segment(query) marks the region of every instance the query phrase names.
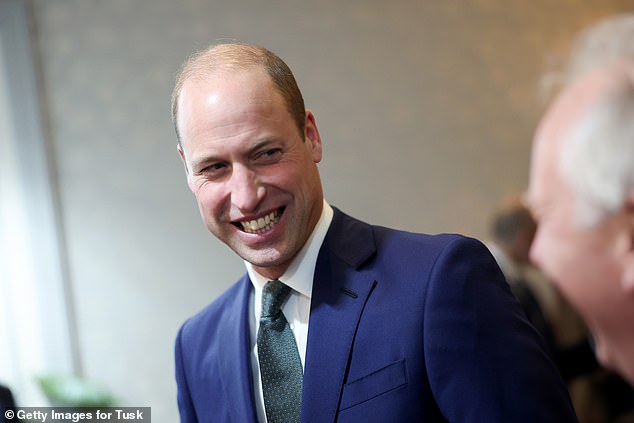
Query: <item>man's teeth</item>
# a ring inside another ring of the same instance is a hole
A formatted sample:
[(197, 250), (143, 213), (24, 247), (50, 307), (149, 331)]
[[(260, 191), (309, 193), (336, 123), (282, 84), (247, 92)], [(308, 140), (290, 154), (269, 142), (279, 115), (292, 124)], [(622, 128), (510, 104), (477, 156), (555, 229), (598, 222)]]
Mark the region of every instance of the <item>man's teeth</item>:
[(274, 224), (278, 221), (280, 216), (278, 211), (274, 211), (268, 215), (260, 218), (249, 221), (244, 221), (240, 222), (244, 231), (248, 233), (261, 233), (267, 231), (272, 228)]

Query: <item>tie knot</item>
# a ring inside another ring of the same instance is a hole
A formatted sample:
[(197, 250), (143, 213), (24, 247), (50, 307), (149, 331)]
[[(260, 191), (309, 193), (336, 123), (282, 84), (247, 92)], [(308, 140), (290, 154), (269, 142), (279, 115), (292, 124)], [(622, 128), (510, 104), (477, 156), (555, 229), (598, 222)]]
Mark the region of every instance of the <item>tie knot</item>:
[(267, 317), (275, 318), (280, 313), (282, 304), (284, 303), (290, 294), (291, 288), (278, 280), (267, 281), (263, 289), (262, 296), (262, 307), (261, 316), (262, 318)]

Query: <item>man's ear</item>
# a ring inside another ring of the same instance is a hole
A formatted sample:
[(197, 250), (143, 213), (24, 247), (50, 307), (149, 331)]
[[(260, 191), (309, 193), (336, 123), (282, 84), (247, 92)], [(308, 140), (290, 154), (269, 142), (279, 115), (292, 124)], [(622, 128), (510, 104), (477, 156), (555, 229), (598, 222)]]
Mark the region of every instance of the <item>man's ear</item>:
[(181, 144), (179, 142), (177, 145), (177, 150), (185, 169), (186, 174), (189, 175), (189, 171), (185, 154)]
[(306, 112), (305, 127), (305, 135), (304, 133), (305, 142), (307, 143), (312, 155), (313, 161), (318, 164), (322, 158), (322, 147), (321, 138), (316, 124), (314, 115), (311, 111), (307, 110)]
[(179, 142), (177, 145), (177, 150), (182, 162), (183, 163), (186, 174), (188, 186), (192, 189), (192, 184), (189, 170), (185, 154), (181, 144)]
[(622, 281), (621, 282), (623, 288), (626, 293), (634, 297), (634, 190), (632, 190), (626, 200), (624, 207), (624, 211), (626, 215), (627, 234), (629, 242), (627, 250), (624, 257)]

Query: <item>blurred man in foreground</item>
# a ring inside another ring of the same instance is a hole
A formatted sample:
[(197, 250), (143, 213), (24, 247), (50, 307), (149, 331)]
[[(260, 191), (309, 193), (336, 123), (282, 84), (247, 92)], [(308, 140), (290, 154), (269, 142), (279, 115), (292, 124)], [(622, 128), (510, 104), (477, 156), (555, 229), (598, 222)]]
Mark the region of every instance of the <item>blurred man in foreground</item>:
[(528, 201), (538, 221), (538, 229), (531, 251), (531, 257), (557, 284), (562, 292), (584, 317), (594, 334), (598, 358), (606, 366), (614, 369), (634, 383), (634, 15), (616, 17), (600, 23), (583, 34), (574, 53), (565, 87), (548, 110), (536, 131), (531, 167)]
[(594, 371), (598, 367), (588, 339), (587, 329), (583, 321), (562, 296), (557, 289), (530, 261), (529, 253), (537, 227), (536, 223), (529, 210), (523, 203), (520, 195), (509, 195), (496, 211), (491, 226), (492, 239), (487, 245), (501, 268), (513, 293), (517, 297), (529, 320), (546, 340), (549, 350), (565, 381), (569, 382), (581, 375)]

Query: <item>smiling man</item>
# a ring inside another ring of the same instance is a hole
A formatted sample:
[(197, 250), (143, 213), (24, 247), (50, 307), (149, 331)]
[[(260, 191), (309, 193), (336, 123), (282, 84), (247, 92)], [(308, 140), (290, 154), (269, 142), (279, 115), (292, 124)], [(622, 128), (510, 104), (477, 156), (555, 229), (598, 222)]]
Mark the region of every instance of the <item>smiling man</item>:
[(279, 278), (308, 238), (321, 215), (323, 194), (316, 164), (322, 159), (321, 142), (312, 114), (308, 112), (301, 128), (291, 119), (283, 98), (263, 68), (255, 68), (246, 70), (224, 69), (200, 79), (193, 79), (182, 88), (178, 105), (178, 122), (181, 135), (180, 153), (186, 166), (189, 185), (198, 200), (201, 215), (209, 230), (245, 260), (253, 265), (254, 270), (269, 279)]
[(179, 408), (182, 422), (478, 422), (576, 422), (567, 392), (537, 333), (528, 323), (486, 247), (474, 240), (456, 235), (431, 236), (398, 231), (361, 222), (330, 206), (324, 199), (318, 168), (322, 155), (322, 142), (313, 114), (307, 110), (289, 67), (270, 51), (253, 45), (225, 44), (210, 47), (187, 61), (177, 81), (172, 104), (180, 154), (186, 170), (187, 179), (207, 228), (244, 260), (247, 271), (232, 287), (182, 326), (175, 345)]

